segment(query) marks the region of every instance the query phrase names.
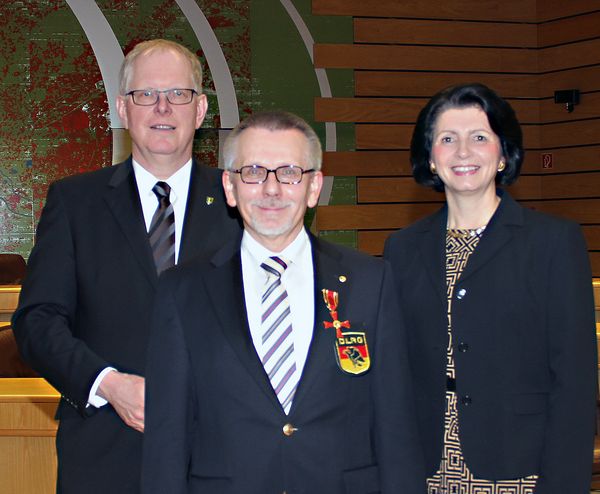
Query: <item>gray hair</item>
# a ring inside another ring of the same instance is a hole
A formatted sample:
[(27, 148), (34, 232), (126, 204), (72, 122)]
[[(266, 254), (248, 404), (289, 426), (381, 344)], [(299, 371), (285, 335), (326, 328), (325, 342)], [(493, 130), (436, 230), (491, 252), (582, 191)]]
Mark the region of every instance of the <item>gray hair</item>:
[(239, 137), (246, 129), (253, 128), (259, 128), (271, 131), (290, 130), (299, 130), (306, 138), (309, 145), (309, 150), (307, 158), (311, 167), (316, 170), (320, 170), (322, 165), (322, 148), (319, 138), (313, 129), (307, 122), (297, 115), (283, 111), (267, 111), (255, 113), (238, 124), (228, 135), (223, 145), (222, 160), (222, 167), (226, 170), (232, 170), (237, 156), (237, 146)]
[(140, 55), (150, 53), (156, 51), (173, 51), (180, 54), (189, 61), (194, 88), (198, 93), (202, 93), (202, 69), (198, 57), (187, 48), (180, 44), (173, 41), (162, 39), (155, 39), (146, 41), (139, 43), (130, 51), (126, 55), (119, 73), (119, 93), (124, 96), (130, 89), (129, 84), (133, 74), (133, 65), (135, 61)]

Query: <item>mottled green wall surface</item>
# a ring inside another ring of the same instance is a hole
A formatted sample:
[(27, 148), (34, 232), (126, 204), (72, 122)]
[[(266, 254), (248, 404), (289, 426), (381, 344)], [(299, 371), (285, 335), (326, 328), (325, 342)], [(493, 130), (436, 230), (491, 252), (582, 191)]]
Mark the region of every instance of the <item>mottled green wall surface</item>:
[[(0, 113), (2, 120), (0, 131), (0, 252), (17, 252), (27, 258), (34, 242), (34, 233), (50, 182), (62, 177), (111, 165), (113, 153), (113, 134), (109, 122), (109, 108), (104, 83), (96, 58), (84, 29), (65, 0), (38, 0), (0, 3)], [(296, 112), (313, 124), (313, 99), (322, 95), (309, 54), (297, 28), (280, 0), (195, 0), (211, 26), (227, 62), (235, 88), (240, 119), (260, 109), (281, 108)], [(182, 42), (202, 59), (210, 110), (196, 141), (195, 154), (213, 166), (217, 164), (219, 131), (222, 127), (213, 79), (193, 29), (175, 0), (97, 0), (97, 4), (124, 53), (141, 40), (160, 37)], [(289, 2), (299, 13), (315, 42), (349, 42), (352, 38), (352, 19), (341, 17), (313, 17), (310, 12), (312, 0), (294, 0)], [(326, 73), (332, 96), (351, 96), (353, 91), (352, 71), (334, 70)], [(354, 202), (354, 180), (344, 179), (334, 184), (331, 202)], [(336, 125), (335, 147), (339, 150), (351, 149), (353, 145), (353, 128), (347, 125)], [(321, 123), (314, 125), (325, 144), (325, 125)]]

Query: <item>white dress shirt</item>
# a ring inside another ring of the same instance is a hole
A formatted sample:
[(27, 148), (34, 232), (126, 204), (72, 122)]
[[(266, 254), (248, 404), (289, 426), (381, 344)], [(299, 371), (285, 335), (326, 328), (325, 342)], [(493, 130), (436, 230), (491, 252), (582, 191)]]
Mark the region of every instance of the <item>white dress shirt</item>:
[[(192, 163), (191, 157), (188, 162), (166, 180), (162, 180), (170, 186), (171, 190), (169, 198), (174, 210), (175, 224), (175, 264), (178, 260), (180, 247), (190, 182)], [(159, 204), (158, 198), (152, 190), (155, 184), (161, 180), (157, 178), (132, 158), (133, 169), (142, 208), (146, 228), (149, 232), (152, 218)], [(96, 378), (90, 390), (87, 403), (98, 408), (107, 404), (106, 400), (97, 395), (97, 389), (108, 372), (116, 369), (107, 366)]]
[(294, 241), (281, 252), (277, 253), (270, 251), (257, 242), (248, 232), (244, 231), (241, 246), (242, 271), (247, 315), (252, 339), (258, 354), (263, 356), (262, 343), (261, 312), (261, 298), (268, 284), (268, 273), (260, 266), (268, 257), (277, 256), (283, 259), (288, 265), (282, 276), (282, 283), (287, 292), (290, 305), (294, 351), (297, 373), (301, 374), (306, 361), (310, 344), (312, 340), (314, 325), (314, 275), (312, 253), (310, 241), (306, 232), (303, 228)]

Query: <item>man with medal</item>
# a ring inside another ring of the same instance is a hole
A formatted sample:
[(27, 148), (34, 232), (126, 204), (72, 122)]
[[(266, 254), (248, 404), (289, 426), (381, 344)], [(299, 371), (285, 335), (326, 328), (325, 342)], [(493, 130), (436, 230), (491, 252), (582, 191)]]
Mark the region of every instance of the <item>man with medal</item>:
[(344, 494), (390, 493), (421, 494), (425, 487), (406, 352), (406, 338), (388, 267), (383, 261), (321, 240), (307, 232), (303, 224), (306, 208), (316, 206), (323, 182), (321, 145), (313, 129), (302, 119), (282, 111), (256, 113), (235, 127), (223, 145), (223, 184), (228, 205), (238, 208), (245, 224), (242, 238), (225, 245), (210, 259), (176, 267), (161, 277), (152, 327), (147, 362), (146, 424), (143, 455), (142, 482), (144, 493)]

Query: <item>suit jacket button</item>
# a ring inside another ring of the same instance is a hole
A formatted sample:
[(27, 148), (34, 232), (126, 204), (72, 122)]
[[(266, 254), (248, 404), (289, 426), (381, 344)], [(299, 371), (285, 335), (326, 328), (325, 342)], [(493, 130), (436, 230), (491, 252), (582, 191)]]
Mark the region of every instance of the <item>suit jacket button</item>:
[(282, 428), (284, 435), (288, 436), (288, 437), (293, 435), (297, 430), (292, 424), (288, 423), (287, 423)]
[(463, 288), (461, 288), (457, 293), (457, 299), (461, 300), (462, 299), (463, 299), (467, 292), (467, 290)]
[(462, 397), (461, 402), (464, 406), (468, 406), (471, 405), (472, 401), (472, 398), (468, 395), (466, 395)]
[(464, 342), (460, 342), (462, 343), (459, 343), (458, 348), (459, 352), (464, 353), (468, 351), (469, 349), (469, 347), (468, 343)]

